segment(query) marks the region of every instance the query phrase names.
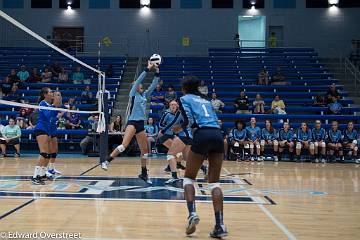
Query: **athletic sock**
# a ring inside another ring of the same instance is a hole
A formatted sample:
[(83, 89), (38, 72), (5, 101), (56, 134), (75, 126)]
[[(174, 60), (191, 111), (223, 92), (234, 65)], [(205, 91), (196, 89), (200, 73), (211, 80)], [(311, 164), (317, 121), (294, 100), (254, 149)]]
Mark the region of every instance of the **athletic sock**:
[(171, 172), (172, 178), (174, 179), (178, 179), (177, 172)]
[(107, 158), (108, 163), (109, 162), (111, 162), (114, 158), (110, 156)]
[(48, 170), (54, 170), (54, 163), (49, 163), (48, 166)]
[(196, 212), (195, 202), (187, 202), (187, 206), (189, 214), (190, 217), (192, 213)]
[(216, 213), (215, 211), (215, 216), (216, 226), (220, 226), (224, 225), (223, 220), (223, 211), (217, 211)]
[(141, 174), (143, 175), (147, 175), (147, 170), (146, 165), (145, 167), (141, 167)]
[(39, 166), (35, 166), (33, 178), (37, 178), (35, 177), (40, 176), (41, 167)]

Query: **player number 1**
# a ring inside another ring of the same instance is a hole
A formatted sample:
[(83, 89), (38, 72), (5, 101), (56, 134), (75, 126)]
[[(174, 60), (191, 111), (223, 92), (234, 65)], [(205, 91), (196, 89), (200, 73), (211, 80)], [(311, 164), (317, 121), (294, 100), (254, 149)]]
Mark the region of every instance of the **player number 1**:
[(204, 111), (206, 117), (210, 117), (210, 116), (204, 104), (202, 104), (202, 107)]

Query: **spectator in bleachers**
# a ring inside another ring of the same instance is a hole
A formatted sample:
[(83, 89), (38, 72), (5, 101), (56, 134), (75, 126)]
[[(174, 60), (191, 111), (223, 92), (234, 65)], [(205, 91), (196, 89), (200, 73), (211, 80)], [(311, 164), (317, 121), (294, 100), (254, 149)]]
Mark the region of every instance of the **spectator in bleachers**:
[(8, 76), (6, 77), (5, 78), (1, 85), (1, 89), (3, 96), (7, 96), (12, 90), (13, 83), (11, 83), (10, 79)]
[(106, 73), (106, 77), (111, 78), (112, 78), (114, 74), (113, 71), (113, 66), (114, 65), (110, 64), (107, 69), (105, 75)]
[(311, 131), (308, 126), (307, 123), (303, 122), (297, 132), (296, 137), (297, 140), (296, 145), (296, 161), (299, 162), (301, 161), (301, 153), (302, 149), (310, 150), (309, 151), (310, 155), (310, 159), (313, 163), (314, 159), (314, 145), (311, 144), (312, 140), (312, 135)]
[(92, 102), (92, 98), (93, 96), (91, 91), (90, 90), (90, 86), (86, 86), (84, 90), (81, 94), (81, 103), (84, 104), (91, 104)]
[(239, 158), (239, 153), (240, 155), (242, 149), (248, 151), (249, 149), (246, 139), (246, 134), (245, 123), (240, 120), (236, 120), (234, 128), (230, 131), (229, 136), (229, 140), (230, 150), (229, 157), (230, 159), (234, 158), (231, 156), (235, 155), (237, 156), (237, 160), (241, 160)]
[(265, 112), (264, 108), (265, 104), (265, 103), (261, 95), (259, 94), (257, 94), (254, 101), (253, 102), (253, 113), (256, 114), (264, 114)]
[(17, 74), (17, 75), (19, 78), (21, 82), (25, 82), (27, 81), (29, 77), (29, 73), (26, 69), (26, 66), (25, 65), (21, 65), (20, 71)]
[(52, 75), (55, 77), (53, 78), (58, 78), (60, 73), (62, 72), (63, 68), (58, 61), (55, 61), (54, 64), (51, 65), (51, 69)]
[[(76, 113), (66, 113), (66, 115), (65, 117), (67, 121), (65, 126), (67, 130), (68, 129), (81, 129), (82, 127), (81, 123), (80, 115)], [(73, 106), (69, 109), (74, 110), (76, 110), (76, 108), (77, 107)]]
[(72, 75), (72, 80), (74, 84), (82, 84), (84, 81), (84, 75), (81, 71), (81, 67), (79, 65), (77, 68), (76, 66), (76, 70)]
[(157, 84), (156, 87), (155, 91), (152, 92), (151, 97), (151, 104), (153, 105), (157, 105), (164, 106), (165, 100), (165, 94), (160, 84)]
[(38, 74), (38, 70), (37, 68), (33, 68), (31, 74), (28, 79), (27, 81), (30, 83), (36, 83), (41, 81), (42, 79), (40, 75)]
[[(83, 139), (82, 139), (80, 143), (80, 147), (82, 152), (82, 154), (86, 155), (88, 151), (88, 146), (93, 143), (94, 139), (94, 135), (88, 135)], [(99, 116), (97, 115), (96, 114), (93, 118), (93, 120), (89, 122), (89, 126), (88, 131), (94, 133), (96, 132), (98, 125), (99, 120)], [(95, 150), (97, 150), (96, 148)], [(76, 127), (75, 128), (76, 130)]]
[(358, 138), (358, 134), (356, 130), (354, 129), (354, 125), (352, 121), (350, 121), (349, 123), (348, 121), (347, 127), (344, 131), (343, 134), (344, 138), (343, 139), (343, 147), (349, 149), (348, 155), (352, 156), (353, 161), (357, 162), (358, 145), (358, 141), (357, 143)]
[(52, 73), (49, 69), (48, 67), (45, 67), (44, 71), (41, 76), (42, 78), (42, 80), (40, 80), (44, 83), (48, 83), (51, 82), (52, 78)]
[(209, 89), (208, 91), (208, 86), (206, 85), (204, 80), (201, 80), (200, 85), (198, 89), (199, 91), (202, 96), (202, 97), (206, 98), (208, 97)]
[(343, 150), (342, 145), (343, 137), (342, 133), (338, 128), (338, 122), (336, 121), (332, 121), (331, 127), (332, 128), (328, 130), (327, 135), (327, 147), (329, 150), (329, 162), (331, 163), (335, 163), (336, 161), (336, 157), (339, 157), (341, 161), (342, 160), (343, 154)]
[(269, 78), (268, 73), (265, 68), (263, 68), (258, 75), (258, 85), (268, 85), (269, 81), (268, 83)]
[(122, 119), (121, 115), (118, 115), (114, 121), (110, 124), (109, 129), (109, 133), (113, 133), (109, 135), (109, 150), (112, 151), (114, 145), (118, 145), (121, 141), (122, 143), (123, 138), (121, 134), (123, 130)]
[(75, 106), (75, 98), (74, 97), (70, 97), (68, 101), (64, 103), (65, 108), (70, 109), (74, 106)]
[(266, 120), (265, 123), (265, 128), (262, 129), (261, 134), (261, 143), (260, 141), (261, 149), (261, 154), (264, 155), (264, 151), (266, 146), (268, 146), (272, 147), (274, 152), (273, 157), (274, 155), (274, 161), (277, 162), (278, 160), (278, 152), (279, 144), (277, 138), (278, 140), (278, 132), (274, 128), (271, 121), (270, 120)]
[(65, 69), (61, 69), (63, 70), (59, 73), (58, 78), (58, 82), (60, 82), (67, 83), (69, 79), (67, 71)]
[(222, 113), (222, 109), (226, 106), (225, 105), (221, 100), (217, 98), (217, 94), (216, 93), (212, 93), (212, 96), (211, 103), (216, 113)]
[(320, 158), (322, 163), (325, 163), (326, 161), (325, 156), (326, 158), (326, 131), (325, 129), (321, 127), (321, 122), (320, 120), (316, 120), (315, 122), (315, 126), (312, 130), (312, 143), (314, 146), (315, 163), (319, 163)]
[(19, 95), (17, 91), (18, 91), (18, 87), (17, 85), (13, 85), (11, 91), (7, 96), (3, 97), (3, 99), (8, 101), (17, 102), (19, 103), (23, 101), (23, 98)]
[(37, 123), (38, 118), (38, 114), (39, 114), (38, 110), (36, 110), (29, 115), (28, 124), (29, 124), (28, 129), (34, 129)]
[(29, 108), (22, 108), (19, 110), (19, 114), (18, 117), (21, 117), (25, 119), (29, 119), (28, 118), (31, 113), (32, 112), (27, 109)]
[(226, 128), (224, 126), (222, 120), (220, 120), (219, 118), (218, 123), (220, 127), (220, 130), (224, 140), (224, 149), (225, 159), (227, 159), (228, 153), (228, 142), (227, 140), (228, 136), (228, 132)]
[(277, 38), (275, 32), (271, 32), (270, 37), (268, 39), (268, 46), (271, 48), (276, 48), (277, 46)]
[(249, 101), (247, 96), (246, 96), (244, 91), (241, 91), (240, 93), (240, 97), (236, 98), (234, 103), (235, 111), (236, 109), (236, 114), (248, 114), (249, 112)]
[(339, 91), (337, 89), (335, 84), (332, 84), (327, 91), (326, 96), (326, 100), (327, 104), (333, 103), (334, 102), (338, 100), (340, 100), (341, 97)]
[[(263, 157), (261, 155), (261, 149), (260, 145), (261, 137), (261, 130), (260, 128), (256, 126), (256, 118), (254, 117), (252, 117), (250, 121), (250, 126), (246, 127), (246, 140), (248, 143), (249, 144), (251, 161), (263, 161)], [(256, 150), (256, 155), (254, 154), (255, 152)]]
[(342, 106), (338, 101), (336, 98), (334, 101), (328, 104), (328, 114), (336, 115), (340, 115), (342, 110)]
[(326, 104), (324, 97), (322, 95), (318, 95), (315, 97), (314, 104), (313, 102), (312, 106), (317, 107), (324, 107)]
[(155, 122), (153, 118), (148, 118), (147, 124), (144, 127), (146, 132), (148, 144), (148, 146), (149, 152), (152, 148), (153, 150), (153, 145), (155, 144), (156, 140), (156, 136), (158, 135), (159, 131), (159, 129)]
[(285, 108), (285, 104), (283, 100), (281, 100), (279, 95), (276, 95), (273, 101), (272, 100), (271, 108), (271, 112), (274, 114), (286, 114)]
[(285, 148), (288, 148), (290, 156), (290, 160), (293, 161), (294, 157), (293, 153), (294, 149), (294, 147), (295, 135), (293, 131), (290, 127), (290, 125), (288, 122), (284, 122), (283, 124), (283, 128), (279, 131), (279, 154), (278, 159), (280, 162), (282, 158), (282, 154)]
[(285, 77), (282, 72), (281, 69), (281, 67), (277, 67), (275, 74), (273, 75), (271, 80), (271, 84), (276, 85), (285, 85), (289, 83), (285, 82)]
[(8, 76), (11, 84), (18, 84), (20, 81), (20, 79), (17, 74), (15, 69), (12, 69), (10, 75)]
[(168, 107), (170, 102), (177, 99), (177, 94), (173, 86), (171, 84), (168, 88), (167, 92), (165, 94), (165, 98), (166, 106)]
[(15, 124), (15, 119), (11, 118), (10, 117), (9, 124), (3, 128), (1, 132), (2, 136), (0, 142), (1, 150), (2, 152), (0, 156), (5, 158), (6, 154), (6, 147), (9, 145), (13, 145), (16, 151), (15, 153), (15, 157), (20, 157), (20, 143), (21, 131), (20, 127)]
[(17, 124), (20, 128), (21, 129), (26, 129), (28, 128), (27, 119), (26, 119), (22, 117), (17, 117), (16, 120), (16, 126)]

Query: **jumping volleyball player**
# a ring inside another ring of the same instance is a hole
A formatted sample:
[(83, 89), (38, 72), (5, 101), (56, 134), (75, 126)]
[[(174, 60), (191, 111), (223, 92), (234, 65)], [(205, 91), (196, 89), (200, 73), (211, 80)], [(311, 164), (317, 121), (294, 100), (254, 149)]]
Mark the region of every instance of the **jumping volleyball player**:
[(200, 84), (199, 79), (190, 75), (184, 79), (182, 85), (182, 89), (184, 96), (180, 98), (180, 108), (184, 121), (181, 128), (186, 129), (190, 126), (195, 128), (192, 145), (188, 157), (183, 184), (187, 206), (189, 212), (188, 223), (186, 230), (186, 234), (193, 234), (196, 230), (196, 225), (199, 223), (200, 219), (196, 212), (195, 203), (195, 181), (198, 171), (208, 155), (209, 166), (208, 181), (212, 196), (216, 224), (210, 236), (214, 238), (219, 238), (227, 236), (227, 231), (223, 222), (223, 194), (219, 182), (222, 165), (224, 149), (224, 143), (216, 115), (210, 102), (200, 97), (198, 91)]
[[(143, 71), (135, 82), (130, 91), (129, 97), (131, 98), (130, 114), (129, 115), (124, 137), (121, 145), (118, 146), (111, 154), (106, 161), (101, 164), (102, 169), (107, 170), (109, 163), (118, 155), (123, 152), (127, 148), (135, 134), (136, 139), (141, 151), (141, 173), (138, 178), (140, 178), (149, 184), (152, 184), (148, 176), (146, 164), (147, 164), (147, 156), (149, 152), (146, 133), (144, 127), (144, 122), (147, 118), (146, 109), (147, 102), (159, 81), (159, 70), (158, 66), (150, 61), (148, 61), (148, 67)], [(148, 72), (155, 70), (155, 75), (153, 80), (151, 84), (148, 89), (144, 91), (142, 83), (146, 76)]]

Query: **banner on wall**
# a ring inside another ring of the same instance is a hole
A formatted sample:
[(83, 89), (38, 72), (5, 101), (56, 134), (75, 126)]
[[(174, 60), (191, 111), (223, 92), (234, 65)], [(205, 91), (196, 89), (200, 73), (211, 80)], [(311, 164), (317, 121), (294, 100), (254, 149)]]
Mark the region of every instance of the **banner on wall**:
[(190, 38), (188, 37), (183, 37), (182, 40), (182, 44), (184, 47), (188, 47), (190, 44)]

